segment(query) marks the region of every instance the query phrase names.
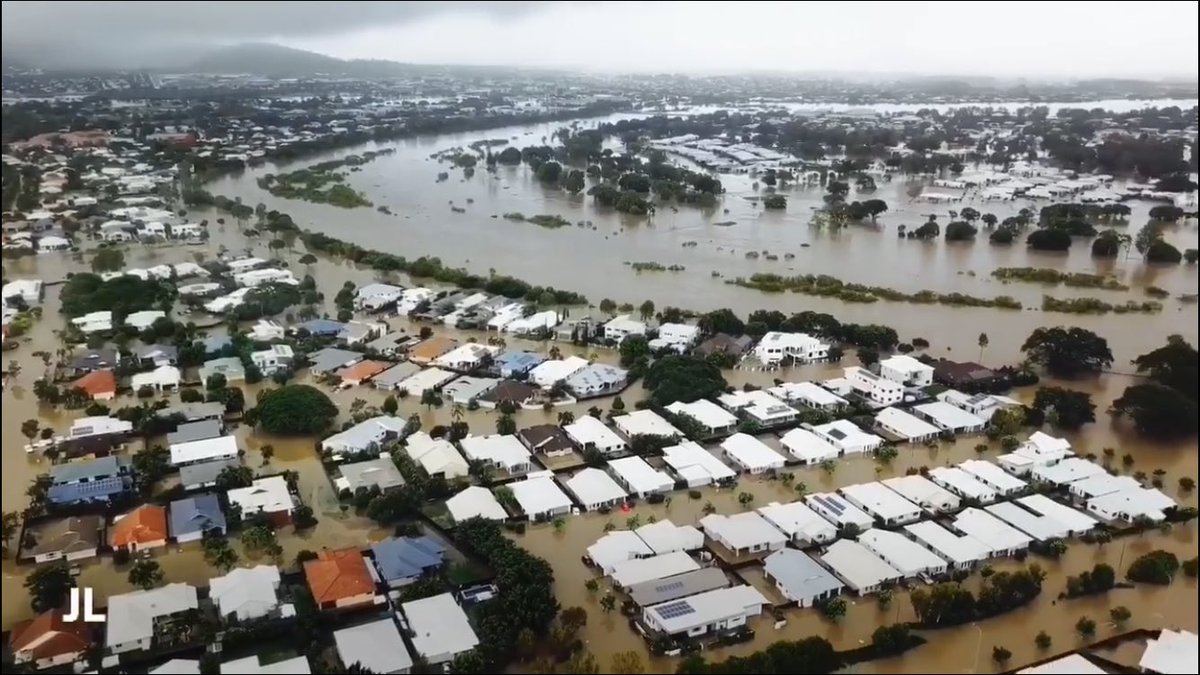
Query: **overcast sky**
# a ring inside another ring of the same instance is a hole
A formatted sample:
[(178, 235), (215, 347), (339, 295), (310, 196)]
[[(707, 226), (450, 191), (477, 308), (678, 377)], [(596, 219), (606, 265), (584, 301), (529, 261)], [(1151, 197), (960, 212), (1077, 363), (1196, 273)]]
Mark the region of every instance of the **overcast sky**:
[(1060, 77), (1195, 76), (1200, 59), (1197, 2), (838, 2), (249, 2), (3, 2), (3, 42), (6, 53), (35, 50), (47, 58), (144, 61), (197, 46), (255, 41), (283, 44), (346, 58), (376, 58), (418, 63), (530, 66), (601, 71), (728, 73), (756, 70)]

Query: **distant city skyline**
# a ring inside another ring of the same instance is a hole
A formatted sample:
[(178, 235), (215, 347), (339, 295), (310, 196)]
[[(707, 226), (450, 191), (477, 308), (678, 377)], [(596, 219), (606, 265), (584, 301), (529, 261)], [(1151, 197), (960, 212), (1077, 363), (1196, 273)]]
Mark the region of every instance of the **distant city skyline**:
[(753, 72), (804, 72), (1050, 78), (1195, 78), (1200, 60), (1197, 2), (1098, 2), (1085, 5), (1063, 2), (982, 2), (951, 5), (931, 2), (854, 2), (832, 3), (720, 2), (689, 3), (661, 2), (266, 2), (242, 2), (3, 2), (4, 54), (51, 66), (148, 66), (187, 63), (186, 56), (215, 46), (252, 42), (270, 42), (343, 58), (380, 59), (422, 64), (518, 66), (594, 72), (729, 74)]

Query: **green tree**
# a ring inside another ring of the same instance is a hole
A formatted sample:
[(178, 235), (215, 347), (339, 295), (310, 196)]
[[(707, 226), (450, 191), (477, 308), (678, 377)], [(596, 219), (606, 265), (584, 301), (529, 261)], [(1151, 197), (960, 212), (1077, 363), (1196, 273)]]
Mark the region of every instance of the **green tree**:
[(1162, 550), (1154, 550), (1135, 559), (1130, 565), (1125, 576), (1129, 581), (1162, 585), (1169, 585), (1180, 565), (1177, 557), (1172, 553)]
[(389, 394), (384, 400), (381, 407), (381, 411), (386, 415), (393, 416), (398, 412), (399, 405), (396, 396)]
[(1163, 232), (1161, 223), (1149, 223), (1139, 230), (1134, 240), (1134, 246), (1137, 251), (1144, 256), (1148, 254), (1154, 244), (1162, 240)]
[(836, 621), (844, 617), (847, 611), (847, 604), (845, 600), (839, 597), (834, 597), (821, 603), (819, 608), (824, 617), (833, 621)]
[(999, 664), (1007, 663), (1012, 658), (1012, 652), (1006, 648), (1000, 645), (995, 645), (992, 650), (992, 657), (993, 661)]
[(1051, 373), (1058, 376), (1069, 376), (1097, 372), (1111, 365), (1113, 357), (1106, 340), (1088, 330), (1076, 327), (1068, 328), (1056, 327), (1052, 328), (1040, 327), (1032, 332), (1021, 348), (1031, 362), (1043, 366)]
[(266, 390), (259, 395), (258, 404), (246, 413), (267, 433), (279, 435), (301, 435), (318, 433), (327, 429), (338, 414), (338, 408), (325, 393), (309, 385), (293, 384), (270, 390)]
[(1038, 649), (1043, 651), (1049, 649), (1052, 644), (1052, 638), (1046, 631), (1042, 630), (1035, 637), (1035, 644)]
[(977, 342), (980, 350), (980, 354), (979, 358), (982, 362), (984, 350), (989, 346), (989, 338), (986, 332), (981, 332), (978, 337)]
[(1197, 384), (1200, 379), (1200, 360), (1197, 349), (1178, 335), (1173, 335), (1168, 338), (1166, 345), (1139, 356), (1133, 362), (1138, 372), (1146, 374), (1157, 383), (1173, 388), (1193, 400), (1197, 400)]
[(643, 380), (644, 387), (651, 392), (649, 397), (655, 404), (663, 406), (679, 401), (690, 402), (705, 398), (711, 398), (725, 391), (727, 384), (719, 368), (697, 357), (688, 356), (670, 355), (656, 361), (648, 368)]
[(509, 414), (501, 414), (496, 421), (496, 428), (497, 434), (504, 435), (511, 435), (516, 433), (517, 429), (515, 418)]
[(31, 605), (34, 612), (39, 613), (55, 608), (64, 607), (67, 601), (69, 590), (74, 584), (68, 565), (63, 561), (57, 561), (34, 568), (27, 576), (23, 584), (29, 593)]
[(747, 492), (739, 492), (737, 499), (739, 504), (744, 508), (748, 507), (748, 505), (754, 501), (754, 494)]
[(143, 558), (136, 561), (130, 569), (128, 575), (128, 580), (130, 584), (135, 586), (144, 590), (148, 590), (161, 584), (164, 579), (164, 574), (160, 566), (155, 560), (147, 558)]
[(1090, 638), (1094, 636), (1096, 631), (1096, 622), (1085, 616), (1079, 618), (1074, 627), (1081, 637)]
[(21, 433), (29, 439), (32, 440), (38, 434), (40, 423), (35, 419), (28, 419), (21, 423)]
[(617, 303), (611, 299), (605, 298), (600, 301), (599, 306), (600, 311), (606, 314), (613, 314), (617, 308)]
[(1132, 616), (1132, 612), (1126, 607), (1122, 605), (1111, 608), (1109, 614), (1111, 620), (1119, 626), (1124, 625)]
[(1147, 436), (1159, 438), (1181, 438), (1196, 433), (1198, 419), (1197, 402), (1175, 389), (1155, 383), (1133, 385), (1126, 388), (1122, 395), (1112, 402), (1111, 411), (1118, 417), (1128, 416), (1132, 421), (1138, 432)]
[(92, 271), (97, 273), (108, 272), (115, 272), (125, 269), (126, 265), (124, 252), (120, 248), (110, 247), (98, 249), (92, 258), (90, 264)]
[(602, 610), (606, 613), (611, 613), (616, 608), (616, 597), (610, 593), (601, 598), (600, 603)]
[(303, 265), (310, 266), (318, 262), (318, 258), (314, 255), (310, 253), (306, 253), (300, 257), (298, 262)]
[(876, 656), (880, 657), (902, 653), (911, 646), (912, 638), (910, 630), (905, 624), (895, 624), (888, 626), (881, 626), (875, 629), (872, 634), (871, 643)]
[(651, 300), (647, 299), (639, 307), (639, 314), (642, 320), (646, 321), (653, 317), (655, 312), (655, 303)]
[(1095, 406), (1091, 400), (1091, 396), (1086, 392), (1053, 386), (1042, 386), (1037, 389), (1032, 407), (1042, 412), (1051, 423), (1060, 428), (1075, 430), (1084, 425), (1095, 421)]

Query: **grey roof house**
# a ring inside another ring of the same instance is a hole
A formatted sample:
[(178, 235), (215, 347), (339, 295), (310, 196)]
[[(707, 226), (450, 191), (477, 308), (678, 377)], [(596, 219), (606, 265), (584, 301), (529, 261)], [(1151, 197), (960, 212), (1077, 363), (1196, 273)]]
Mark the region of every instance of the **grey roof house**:
[(436, 570), (444, 563), (445, 548), (437, 541), (427, 536), (420, 537), (400, 537), (384, 540), (373, 545), (372, 550), (375, 564), (382, 578), (390, 587), (399, 587), (414, 582), (425, 574)]
[(196, 496), (175, 501), (170, 504), (170, 535), (180, 543), (201, 539), (204, 532), (210, 530), (216, 530), (223, 534), (227, 531), (226, 519), (216, 494), (202, 494)]
[(331, 371), (348, 366), (363, 360), (364, 356), (362, 353), (336, 348), (324, 348), (307, 356), (310, 366), (310, 370), (317, 374)]
[(764, 571), (766, 578), (772, 581), (783, 595), (801, 607), (811, 607), (815, 603), (838, 595), (843, 587), (843, 583), (823, 566), (804, 553), (793, 549), (783, 548), (768, 556), (764, 562)]
[(217, 460), (186, 465), (179, 468), (180, 482), (184, 489), (190, 491), (215, 486), (217, 478), (224, 469), (241, 466), (241, 459), (231, 458), (222, 460)]
[(224, 425), (217, 419), (206, 419), (198, 421), (180, 424), (174, 432), (168, 433), (167, 438), (168, 445), (209, 439), (224, 435)]
[(373, 486), (385, 491), (401, 486), (405, 484), (403, 477), (396, 466), (389, 457), (385, 457), (371, 460), (340, 465), (340, 470), (343, 476), (335, 482), (339, 488), (349, 489), (352, 493), (357, 491), (359, 487), (368, 489)]

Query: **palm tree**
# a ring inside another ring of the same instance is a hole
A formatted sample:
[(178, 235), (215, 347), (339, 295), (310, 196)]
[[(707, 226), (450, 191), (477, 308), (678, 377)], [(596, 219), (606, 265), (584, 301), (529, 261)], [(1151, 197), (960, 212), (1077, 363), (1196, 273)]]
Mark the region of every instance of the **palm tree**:
[(803, 498), (807, 493), (808, 489), (806, 483), (802, 482), (795, 483), (794, 489), (798, 496), (798, 497)]
[(575, 421), (575, 417), (573, 412), (569, 411), (562, 411), (558, 413), (558, 422), (560, 426), (565, 426), (571, 424)]
[(610, 594), (606, 594), (600, 601), (600, 606), (605, 613), (610, 613), (616, 608), (616, 597)]
[(465, 415), (465, 411), (462, 405), (456, 402), (451, 409), (451, 415), (453, 422), (458, 423), (462, 422)]
[(977, 343), (979, 347), (980, 351), (980, 356), (979, 358), (982, 362), (984, 350), (988, 347), (989, 343), (989, 339), (987, 333), (981, 332), (978, 337)]

